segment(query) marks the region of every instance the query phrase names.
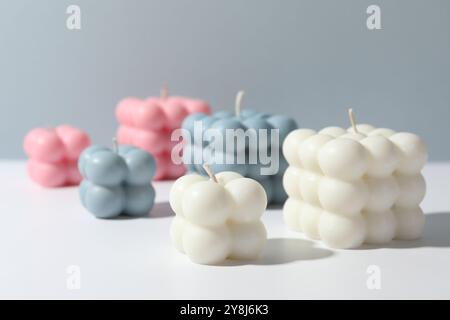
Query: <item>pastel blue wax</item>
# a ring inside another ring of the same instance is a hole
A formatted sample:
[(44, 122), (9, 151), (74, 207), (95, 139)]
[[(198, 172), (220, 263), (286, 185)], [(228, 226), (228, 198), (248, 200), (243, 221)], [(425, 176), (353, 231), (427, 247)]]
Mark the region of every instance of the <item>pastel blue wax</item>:
[[(228, 111), (221, 111), (209, 116), (198, 118), (202, 122), (203, 130), (213, 129), (217, 130), (217, 134), (221, 135), (224, 139), (223, 150), (215, 150), (222, 153), (229, 151), (226, 147), (231, 141), (226, 141), (226, 129), (240, 129), (244, 130), (251, 129), (255, 129), (254, 134), (256, 134), (256, 143), (245, 144), (245, 150), (232, 150), (235, 154), (243, 152), (255, 152), (259, 158), (260, 147), (268, 151), (262, 153), (270, 155), (274, 152), (278, 152), (279, 158), (279, 171), (271, 175), (261, 175), (261, 167), (270, 167), (270, 164), (262, 164), (258, 157), (258, 164), (250, 164), (247, 153), (246, 164), (238, 163), (230, 164), (214, 162), (214, 157), (210, 158), (206, 158), (202, 157), (203, 162), (198, 164), (192, 164), (195, 160), (191, 151), (193, 150), (191, 145), (186, 145), (185, 150), (186, 154), (183, 158), (189, 171), (202, 174), (206, 174), (202, 167), (203, 163), (208, 163), (214, 172), (229, 171), (234, 171), (259, 181), (265, 189), (270, 203), (281, 203), (287, 198), (282, 186), (282, 177), (287, 167), (287, 163), (284, 158), (281, 150), (283, 142), (288, 133), (298, 128), (295, 120), (283, 115), (271, 115), (267, 113), (263, 113), (248, 109), (243, 109), (238, 116)], [(273, 144), (271, 140), (271, 129), (279, 129), (279, 141)], [(266, 129), (268, 140), (260, 142), (258, 129)], [(208, 142), (196, 147), (200, 148), (208, 154), (208, 150), (213, 146), (212, 141)], [(189, 127), (189, 123), (196, 117), (186, 121), (186, 126)]]
[(230, 130), (232, 134), (234, 130), (241, 129), (242, 131), (246, 131), (246, 126), (237, 118), (233, 117), (231, 118), (220, 119), (214, 122), (210, 129), (215, 131), (213, 136), (209, 137), (211, 139), (207, 141), (210, 143), (214, 142), (214, 135), (216, 135), (223, 137), (223, 145), (222, 152), (227, 152), (226, 147), (231, 146), (234, 142), (234, 148), (235, 152), (242, 152), (247, 146), (246, 142), (242, 146), (238, 146), (234, 141), (234, 136), (227, 136), (227, 130)]
[(284, 190), (282, 186), (282, 179), (285, 171), (287, 167), (287, 163), (283, 156), (280, 154), (278, 171), (274, 174), (270, 175), (264, 175), (260, 172), (262, 168), (269, 168), (269, 164), (265, 165), (261, 164), (260, 162), (256, 164), (247, 164), (247, 175), (248, 177), (256, 180), (262, 184), (266, 192), (268, 199), (268, 204), (281, 204), (287, 199), (287, 195)]
[[(225, 153), (220, 151), (216, 151), (212, 152), (212, 148), (208, 147), (203, 149), (205, 163), (207, 163), (210, 167), (213, 172), (217, 173), (225, 171), (233, 171), (238, 173), (244, 176), (247, 176), (247, 170), (248, 166), (244, 163), (238, 163), (238, 155), (235, 153)], [(207, 175), (203, 168), (203, 164), (196, 164), (196, 171), (204, 175)], [(242, 156), (245, 156), (245, 150), (241, 152)], [(227, 159), (230, 163), (227, 163)]]
[(194, 133), (194, 126), (195, 122), (201, 122), (204, 118), (208, 117), (208, 116), (202, 113), (193, 113), (185, 118), (182, 123), (182, 128), (190, 132), (191, 135), (195, 134)]
[(285, 172), (289, 165), (287, 161), (282, 153), (280, 153), (279, 162), (279, 166), (278, 173), (276, 174), (283, 176), (284, 172)]
[(124, 210), (123, 210), (125, 214), (133, 216), (141, 216), (145, 215), (150, 211), (154, 204), (155, 194), (154, 188), (150, 185), (124, 185), (125, 197), (125, 201), (126, 201)]
[[(283, 187), (283, 176), (288, 166), (287, 162), (282, 154), (280, 154), (278, 170), (276, 174), (265, 176), (268, 179), (263, 178), (264, 176), (260, 176), (260, 180), (261, 178), (265, 181), (262, 182), (271, 186), (271, 190), (267, 186), (265, 187), (266, 191), (271, 191), (269, 204), (281, 204), (285, 202), (287, 198), (287, 195)], [(260, 165), (260, 167), (268, 167)]]
[(200, 152), (202, 151), (202, 147), (197, 147), (192, 144), (186, 144), (183, 148), (182, 160), (187, 169), (189, 173), (195, 173), (197, 170), (195, 164), (194, 151), (198, 148)]
[(263, 178), (261, 174), (261, 170), (262, 166), (260, 163), (255, 163), (257, 164), (246, 164), (247, 170), (247, 177), (257, 180), (261, 178)]
[(210, 117), (202, 113), (195, 113), (188, 116), (183, 120), (181, 128), (187, 131), (188, 135), (184, 134), (183, 136), (186, 140), (185, 139), (186, 143), (193, 144), (194, 142), (194, 126), (196, 122), (198, 123), (202, 123), (203, 125), (203, 120)]
[(271, 116), (270, 114), (266, 113), (258, 113), (260, 112), (256, 113), (253, 117), (255, 118), (259, 118), (266, 119)]
[(204, 131), (210, 128), (215, 122), (220, 119), (214, 116), (209, 116), (202, 113), (194, 113), (185, 118), (182, 123), (182, 128), (188, 132), (183, 135), (186, 143), (191, 144), (195, 144), (199, 143), (205, 147), (209, 144), (207, 141), (195, 141), (196, 137), (195, 136), (195, 123), (201, 124), (201, 132), (200, 130), (201, 137), (199, 138), (203, 139), (203, 135)]
[(127, 166), (124, 160), (120, 155), (113, 152), (109, 149), (96, 146), (92, 146), (83, 151), (79, 160), (79, 168), (80, 172), (84, 178), (92, 182), (92, 183), (104, 186), (115, 186), (121, 183), (126, 177), (127, 173)]
[(244, 109), (240, 112), (240, 116), (242, 119), (246, 119), (257, 115), (259, 113), (255, 111), (250, 109)]
[(281, 204), (285, 202), (287, 198), (287, 195), (282, 185), (284, 170), (283, 172), (279, 172), (279, 173), (270, 177), (270, 182), (273, 187), (274, 185), (273, 192), (273, 193), (271, 201), (273, 204)]
[(128, 215), (139, 216), (148, 214), (154, 203), (155, 191), (151, 185), (151, 181), (155, 173), (156, 166), (154, 158), (144, 150), (131, 146), (124, 145), (119, 147), (117, 154), (106, 147), (93, 146), (87, 149), (81, 154), (78, 165), (81, 173), (84, 178), (79, 188), (80, 198), (83, 206), (95, 216), (99, 218), (113, 218), (123, 213)]
[(278, 128), (279, 130), (279, 138), (281, 143), (280, 146), (282, 145), (282, 142), (290, 132), (298, 128), (298, 126), (295, 120), (289, 117), (282, 115), (274, 115), (267, 118), (267, 122), (273, 126), (274, 128)]
[(215, 116), (208, 116), (204, 118), (203, 119), (202, 123), (203, 127), (203, 130), (207, 130), (207, 129), (211, 128), (211, 126), (217, 121), (221, 119)]
[(234, 116), (234, 114), (228, 111), (221, 111), (214, 113), (213, 117), (214, 116), (215, 118), (222, 119), (229, 118)]
[[(271, 133), (272, 135), (271, 129), (275, 129), (264, 118), (258, 117), (253, 117), (246, 119), (242, 122), (245, 127), (249, 129), (254, 129), (254, 135), (256, 135), (255, 144), (250, 143), (249, 146), (250, 150), (257, 150), (260, 148), (266, 149), (270, 147), (271, 141)], [(262, 133), (258, 130), (265, 130), (266, 135), (262, 135)], [(261, 140), (260, 138), (261, 135)]]
[(93, 214), (98, 218), (112, 218), (118, 216), (123, 211), (125, 204), (125, 196), (123, 188), (119, 185), (111, 187), (111, 186), (106, 187), (106, 186), (97, 185), (87, 180), (81, 182), (80, 191), (81, 203)]
[(125, 182), (131, 185), (146, 185), (150, 183), (153, 178), (156, 170), (156, 164), (155, 160), (152, 155), (145, 151), (141, 149), (130, 146), (119, 146), (119, 155), (124, 159), (128, 169), (128, 173), (126, 177)]

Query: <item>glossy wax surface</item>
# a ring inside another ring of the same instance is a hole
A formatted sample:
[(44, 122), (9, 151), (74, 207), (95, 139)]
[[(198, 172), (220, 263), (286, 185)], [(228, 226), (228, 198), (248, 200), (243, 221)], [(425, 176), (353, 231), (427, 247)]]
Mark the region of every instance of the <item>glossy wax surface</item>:
[(78, 158), (81, 152), (90, 145), (90, 140), (87, 134), (80, 129), (67, 125), (62, 125), (55, 128), (37, 128), (30, 131), (26, 136), (24, 140), (24, 148), (25, 152), (29, 158), (27, 166), (27, 171), (30, 178), (35, 182), (45, 187), (59, 187), (79, 184), (82, 179), (77, 167)]
[(413, 240), (422, 236), (425, 220), (420, 204), (425, 197), (426, 187), (421, 171), (427, 160), (427, 149), (425, 143), (415, 134), (403, 132), (397, 133), (390, 129), (381, 128), (377, 129), (370, 125), (362, 124), (357, 126), (357, 131), (335, 127), (329, 127), (317, 132), (307, 129), (294, 130), (285, 140), (283, 151), (290, 165), (283, 178), (283, 185), (289, 197), (284, 206), (284, 216), (286, 224), (290, 229), (303, 232), (310, 238), (323, 240), (327, 246), (338, 248), (356, 248), (364, 243), (382, 245), (394, 239), (405, 240)]
[[(215, 172), (232, 171), (256, 180), (265, 188), (269, 204), (283, 203), (288, 198), (282, 187), (282, 176), (287, 167), (287, 163), (281, 151), (281, 145), (287, 135), (298, 127), (295, 119), (282, 115), (273, 115), (257, 112), (253, 110), (243, 109), (238, 116), (226, 111), (222, 111), (215, 113), (210, 116), (202, 114), (192, 114), (184, 120), (182, 126), (190, 135), (191, 139), (185, 139), (184, 153), (183, 155), (188, 171), (193, 173), (206, 174), (202, 167), (203, 162), (207, 162)], [(232, 139), (226, 136), (226, 129), (238, 130), (257, 129), (267, 129), (267, 139), (256, 137), (255, 143), (245, 144), (244, 149), (238, 147), (227, 149), (227, 146), (232, 146)], [(259, 153), (270, 155), (277, 152), (278, 169), (275, 173), (265, 174), (260, 168), (268, 168), (269, 164), (263, 161)], [(213, 139), (208, 140), (205, 132), (209, 129), (215, 134), (224, 137), (222, 150), (213, 149)], [(194, 142), (194, 126), (196, 122), (201, 123), (203, 129), (204, 143)], [(195, 154), (202, 153), (216, 155), (225, 160), (220, 163), (213, 157), (196, 164)], [(271, 129), (279, 129), (279, 138), (272, 146)], [(248, 155), (251, 151), (255, 156), (255, 161), (250, 161)], [(245, 159), (242, 164), (241, 158)]]
[(118, 148), (117, 153), (105, 147), (99, 146), (93, 146), (87, 149), (81, 154), (78, 165), (81, 173), (84, 178), (79, 188), (80, 198), (83, 206), (95, 216), (99, 218), (113, 218), (123, 214), (134, 216), (142, 216), (147, 215), (153, 206), (155, 196), (155, 192), (151, 184), (155, 171), (156, 164), (154, 158), (147, 152), (141, 149), (127, 145), (123, 145)]
[(119, 143), (133, 145), (145, 150), (153, 155), (157, 163), (156, 167), (155, 180), (168, 179), (174, 179), (179, 177), (184, 174), (186, 168), (181, 164), (175, 164), (171, 158), (171, 152), (174, 144), (171, 140), (171, 135), (173, 130), (181, 127), (181, 123), (189, 114), (196, 113), (210, 114), (210, 105), (202, 100), (174, 96), (172, 97), (163, 98), (151, 97), (143, 100), (133, 97), (125, 98), (118, 103), (116, 110), (116, 117), (119, 123), (119, 127), (117, 131), (117, 138)]
[(258, 258), (264, 248), (267, 236), (265, 227), (260, 219), (267, 206), (267, 197), (263, 188), (258, 182), (252, 179), (243, 177), (235, 172), (221, 172), (216, 175), (217, 182), (203, 176), (195, 174), (188, 174), (178, 179), (171, 188), (170, 195), (170, 205), (176, 214), (171, 226), (170, 232), (173, 244), (181, 253), (185, 253), (193, 262), (201, 264), (222, 264), (226, 259), (243, 260), (254, 260)]

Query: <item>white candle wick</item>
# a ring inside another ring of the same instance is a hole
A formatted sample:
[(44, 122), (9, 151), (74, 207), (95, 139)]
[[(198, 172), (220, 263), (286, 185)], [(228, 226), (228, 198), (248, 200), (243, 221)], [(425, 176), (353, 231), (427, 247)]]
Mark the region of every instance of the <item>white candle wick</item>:
[(352, 108), (349, 108), (348, 113), (349, 118), (353, 129), (355, 133), (358, 133), (357, 126), (356, 128), (356, 123), (354, 113)]
[(241, 105), (242, 99), (245, 93), (243, 90), (242, 90), (237, 93), (235, 103), (235, 114), (238, 118), (240, 115), (241, 109)]
[(216, 177), (211, 169), (208, 164), (203, 164), (203, 167), (206, 172), (210, 178), (212, 180), (217, 183), (218, 183), (218, 181)]

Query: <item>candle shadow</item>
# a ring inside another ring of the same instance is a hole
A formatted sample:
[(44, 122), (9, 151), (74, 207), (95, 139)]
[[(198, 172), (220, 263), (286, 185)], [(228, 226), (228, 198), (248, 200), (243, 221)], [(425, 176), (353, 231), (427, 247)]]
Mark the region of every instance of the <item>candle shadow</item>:
[(284, 204), (269, 204), (267, 207), (268, 210), (279, 210), (283, 209)]
[(174, 216), (175, 214), (171, 208), (169, 202), (161, 202), (159, 203), (155, 203), (152, 209), (149, 213), (148, 219), (149, 218), (165, 218)]
[(145, 219), (164, 218), (171, 217), (175, 215), (170, 206), (169, 202), (161, 202), (159, 203), (155, 203), (153, 207), (150, 211), (150, 212), (145, 215), (141, 216), (135, 216), (127, 215), (123, 214), (111, 220), (124, 220), (141, 219)]
[(426, 214), (425, 226), (422, 238), (415, 240), (407, 241), (409, 240), (394, 240), (388, 244), (384, 245), (364, 245), (357, 250), (389, 248), (409, 248), (432, 247), (450, 247), (450, 212), (434, 212), (432, 213)]
[(277, 265), (290, 263), (305, 260), (315, 260), (329, 257), (334, 254), (330, 249), (315, 247), (314, 242), (308, 240), (295, 238), (272, 238), (267, 240), (265, 248), (259, 259), (246, 261), (244, 260), (227, 260), (220, 266), (231, 266), (254, 265)]

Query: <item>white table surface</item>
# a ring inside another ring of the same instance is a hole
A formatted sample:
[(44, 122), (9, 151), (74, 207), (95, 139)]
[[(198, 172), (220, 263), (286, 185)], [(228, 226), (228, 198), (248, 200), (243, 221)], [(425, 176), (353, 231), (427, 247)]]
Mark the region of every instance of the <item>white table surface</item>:
[[(268, 233), (268, 243), (260, 261), (245, 264), (229, 263), (223, 266), (206, 266), (193, 264), (171, 246), (169, 228), (173, 216), (167, 200), (171, 182), (158, 182), (154, 184), (157, 191), (157, 202), (149, 217), (134, 219), (98, 220), (85, 210), (78, 201), (78, 188), (44, 189), (34, 184), (26, 177), (25, 162), (0, 161), (0, 196), (0, 212), (2, 216), (0, 224), (0, 298), (22, 298), (91, 299), (95, 298), (180, 299), (315, 299), (326, 298), (337, 299), (450, 298), (450, 163), (430, 163), (424, 170), (428, 191), (422, 206), (427, 215), (425, 233), (421, 240), (409, 242), (394, 241), (389, 247), (351, 250), (330, 250), (293, 232), (287, 231), (283, 223), (281, 208), (267, 210), (263, 217)], [(366, 284), (368, 278), (367, 267), (376, 264), (381, 270), (381, 290), (369, 290)], [(73, 264), (80, 270), (80, 289), (71, 289), (67, 287), (68, 269)]]

